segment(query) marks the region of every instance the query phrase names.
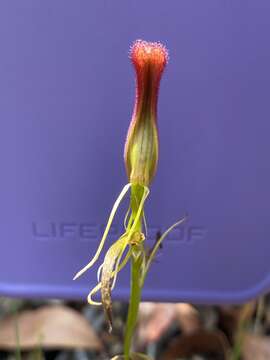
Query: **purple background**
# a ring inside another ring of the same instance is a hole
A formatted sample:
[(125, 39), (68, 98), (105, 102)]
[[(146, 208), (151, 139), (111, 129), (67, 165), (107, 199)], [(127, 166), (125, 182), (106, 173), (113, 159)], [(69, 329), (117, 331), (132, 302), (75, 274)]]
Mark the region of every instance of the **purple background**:
[[(270, 228), (269, 224), (270, 204), (269, 134), (270, 130), (270, 1), (262, 1), (141, 1), (76, 1), (3, 0), (0, 4), (0, 223), (1, 234), (0, 289), (1, 295), (38, 296), (84, 298), (96, 281), (96, 267), (76, 282), (71, 281), (74, 273), (87, 263), (94, 253), (111, 207), (126, 180), (122, 155), (125, 138), (133, 108), (134, 94), (134, 73), (128, 58), (129, 45), (137, 38), (164, 42), (170, 51), (170, 61), (161, 84), (159, 107), (160, 159), (158, 171), (147, 206), (150, 245), (159, 229), (165, 229), (188, 212), (190, 217), (188, 222), (169, 236), (146, 281), (143, 299), (170, 300), (217, 303), (243, 301), (268, 289), (270, 284)], [(126, 298), (129, 291), (129, 273), (126, 268), (119, 276), (113, 298)], [(110, 243), (121, 233), (123, 206), (110, 237)]]

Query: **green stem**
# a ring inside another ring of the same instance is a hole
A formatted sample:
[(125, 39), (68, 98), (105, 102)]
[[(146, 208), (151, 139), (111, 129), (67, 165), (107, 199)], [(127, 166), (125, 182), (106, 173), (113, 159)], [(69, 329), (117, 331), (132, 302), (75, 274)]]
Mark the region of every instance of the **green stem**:
[[(141, 276), (142, 274), (141, 269), (143, 258), (143, 254), (140, 248), (136, 245), (131, 245), (131, 282), (130, 299), (124, 339), (124, 360), (130, 360), (130, 354), (133, 334), (135, 329), (141, 297), (142, 286), (141, 281)], [(128, 225), (128, 230), (134, 225), (134, 231), (141, 232), (141, 221), (142, 215), (138, 214), (139, 209), (145, 195), (145, 190), (142, 186), (138, 185), (131, 185), (131, 208), (132, 212), (131, 216), (131, 220)], [(137, 217), (139, 215), (138, 223), (133, 223)]]
[(138, 258), (132, 257), (131, 270), (131, 285), (130, 300), (128, 312), (128, 316), (126, 326), (125, 336), (124, 343), (124, 360), (130, 360), (130, 352), (132, 339), (136, 324), (141, 296), (141, 290), (142, 290), (140, 281), (141, 273), (142, 256), (140, 255)]

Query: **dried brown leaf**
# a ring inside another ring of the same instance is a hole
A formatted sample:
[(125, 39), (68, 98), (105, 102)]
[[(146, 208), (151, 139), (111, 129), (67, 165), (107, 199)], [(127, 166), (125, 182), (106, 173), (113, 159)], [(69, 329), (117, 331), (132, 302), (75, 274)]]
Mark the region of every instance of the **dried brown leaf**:
[(167, 329), (174, 320), (176, 315), (175, 308), (175, 304), (167, 303), (140, 303), (140, 310), (138, 330), (138, 340), (140, 344), (147, 344), (155, 341), (159, 339), (160, 337)]
[(179, 304), (175, 304), (176, 318), (178, 321), (180, 325), (180, 327), (184, 334), (190, 334), (195, 332), (199, 330), (201, 326), (201, 324), (198, 311), (191, 305), (187, 303), (177, 303)]
[(183, 332), (187, 334), (197, 331), (200, 327), (199, 315), (195, 308), (188, 304), (184, 303), (154, 303), (146, 302), (140, 304), (140, 310), (138, 332), (138, 339), (140, 344), (147, 344), (158, 340), (162, 335), (169, 327), (173, 321), (179, 322), (179, 325)]
[[(47, 348), (82, 348), (96, 350), (100, 350), (102, 346), (100, 341), (84, 317), (80, 313), (65, 306), (59, 305), (45, 306), (36, 310), (24, 311), (18, 314), (17, 319), (20, 348), (24, 350), (38, 347)], [(17, 347), (16, 336), (16, 317), (13, 315), (7, 317), (1, 321), (0, 332), (0, 349), (13, 349)]]
[(249, 334), (246, 334), (244, 338), (243, 344), (242, 351), (243, 360), (269, 360), (270, 358), (270, 338), (266, 336), (261, 336)]

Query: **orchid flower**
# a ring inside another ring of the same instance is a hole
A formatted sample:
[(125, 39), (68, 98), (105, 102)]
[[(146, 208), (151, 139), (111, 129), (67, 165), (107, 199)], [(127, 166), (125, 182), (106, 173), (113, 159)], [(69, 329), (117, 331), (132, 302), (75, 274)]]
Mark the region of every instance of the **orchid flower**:
[[(147, 237), (147, 229), (144, 209), (144, 205), (149, 193), (149, 186), (156, 172), (158, 160), (158, 153), (157, 104), (160, 81), (164, 70), (168, 62), (168, 53), (165, 47), (160, 43), (137, 40), (133, 44), (130, 50), (130, 58), (135, 70), (136, 78), (136, 92), (134, 109), (127, 136), (124, 152), (124, 158), (128, 180), (128, 184), (124, 186), (113, 206), (104, 232), (95, 255), (87, 265), (74, 276), (75, 280), (95, 264), (99, 258), (118, 208), (125, 196), (130, 193), (130, 204), (124, 220), (124, 232), (120, 238), (112, 244), (105, 255), (104, 259), (98, 270), (98, 283), (90, 292), (88, 296), (88, 302), (93, 305), (103, 305), (111, 329), (112, 328), (111, 301), (111, 291), (115, 285), (118, 273), (131, 260), (133, 266), (132, 271), (130, 307), (133, 310), (129, 311), (127, 326), (128, 330), (126, 336), (125, 354), (129, 354), (130, 341), (136, 320), (134, 316), (138, 309), (141, 289), (151, 262), (164, 238), (173, 228), (181, 223), (183, 219), (171, 226), (158, 240), (148, 257), (146, 253), (144, 243)], [(99, 290), (101, 294), (101, 302), (94, 301), (93, 297)]]

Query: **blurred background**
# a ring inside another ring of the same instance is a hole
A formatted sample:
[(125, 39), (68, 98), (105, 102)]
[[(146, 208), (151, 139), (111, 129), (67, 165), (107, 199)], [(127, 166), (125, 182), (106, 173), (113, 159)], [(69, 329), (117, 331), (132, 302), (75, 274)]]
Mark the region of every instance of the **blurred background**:
[[(147, 353), (152, 359), (211, 360), (265, 360), (270, 359), (270, 297), (267, 295), (255, 301), (239, 306), (196, 306), (186, 303), (161, 303), (145, 302), (141, 303), (139, 321), (134, 342), (135, 350)], [(127, 303), (121, 302), (113, 302), (113, 332), (109, 334), (103, 311), (100, 307), (89, 306), (83, 302), (72, 302), (56, 300), (25, 300), (5, 298), (1, 298), (0, 305), (1, 320), (0, 325), (0, 358), (11, 359), (85, 360), (90, 359), (102, 360), (109, 359), (115, 355), (122, 353), (124, 327), (127, 310)]]

